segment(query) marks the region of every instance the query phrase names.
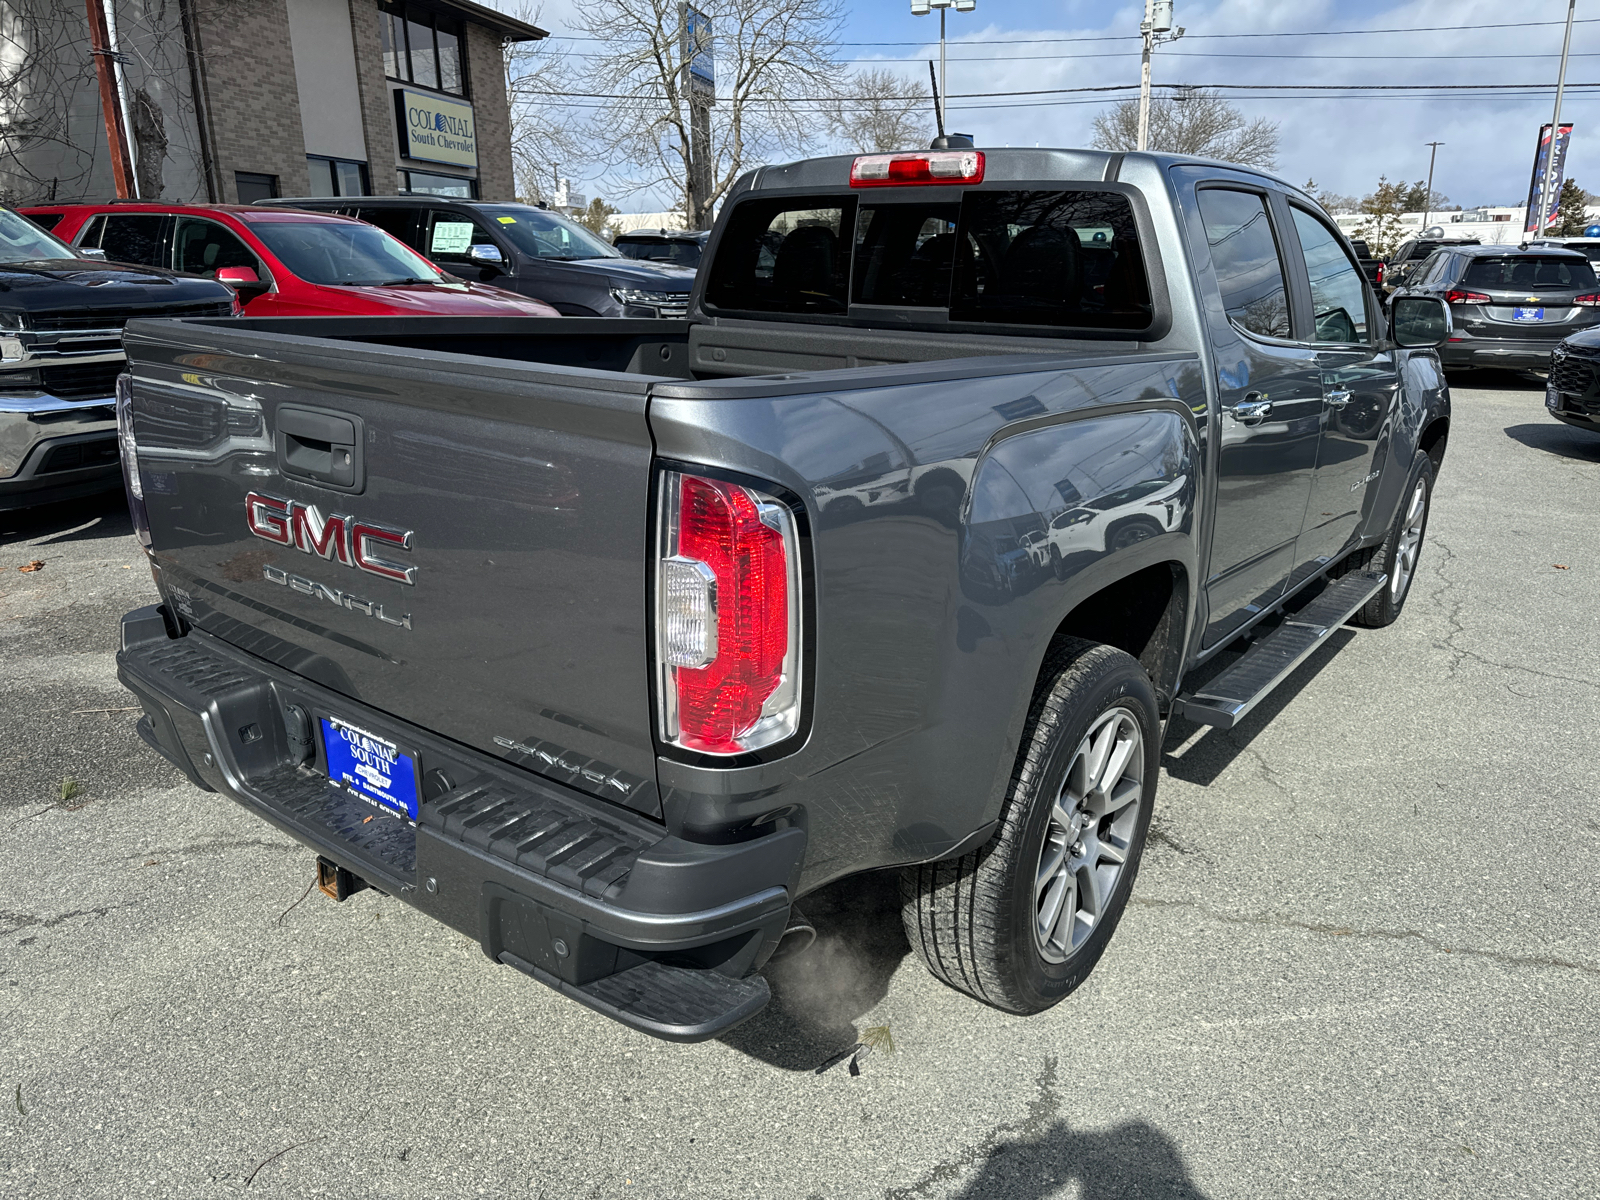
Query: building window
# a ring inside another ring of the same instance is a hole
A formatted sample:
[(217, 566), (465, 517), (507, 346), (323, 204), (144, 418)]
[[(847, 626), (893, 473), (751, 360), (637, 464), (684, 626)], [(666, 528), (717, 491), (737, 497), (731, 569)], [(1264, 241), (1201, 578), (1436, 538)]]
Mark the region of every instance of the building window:
[(327, 158), (320, 156), (308, 156), (307, 162), (310, 181), (309, 195), (319, 197), (361, 196), (370, 194), (367, 179), (367, 167), (365, 163)]
[(379, 14), (385, 73), (389, 79), (412, 83), (438, 91), (465, 96), (468, 92), (462, 52), (462, 30), (459, 23), (417, 7), (400, 4), (387, 4)]
[(467, 178), (401, 170), (399, 174), (399, 187), (402, 192), (428, 194), (467, 199), (477, 198), (477, 181)]
[(250, 204), (277, 198), (280, 194), (277, 175), (235, 171), (236, 190), (239, 204)]

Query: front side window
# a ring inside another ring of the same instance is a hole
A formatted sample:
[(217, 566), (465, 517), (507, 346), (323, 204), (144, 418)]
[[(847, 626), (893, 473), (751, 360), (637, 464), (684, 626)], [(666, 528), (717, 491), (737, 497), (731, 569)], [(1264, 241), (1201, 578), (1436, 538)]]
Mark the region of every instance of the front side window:
[(17, 262), (75, 258), (75, 254), (67, 245), (44, 231), (28, 219), (6, 209), (0, 209), (0, 261)]
[(1285, 339), (1292, 337), (1284, 272), (1263, 196), (1257, 193), (1205, 187), (1198, 192), (1199, 208), (1226, 317), (1239, 328), (1254, 334)]
[(427, 256), (435, 262), (454, 263), (471, 263), (470, 246), (477, 244), (495, 245), (493, 237), (481, 224), (465, 214), (447, 211), (434, 211), (429, 214), (428, 231), (425, 243)]
[(352, 222), (283, 219), (274, 214), (274, 219), (256, 219), (250, 224), (254, 234), (293, 274), (310, 283), (333, 286), (366, 286), (414, 282), (431, 283), (451, 282), (429, 262), (376, 227)]
[(720, 308), (798, 314), (844, 314), (848, 309), (851, 237), (857, 200), (853, 197), (834, 202), (767, 200), (747, 201), (737, 207), (722, 237), (705, 295), (708, 303)]
[(174, 239), (174, 269), (183, 272), (212, 276), (218, 269), (229, 267), (247, 267), (260, 272), (257, 258), (237, 235), (214, 221), (189, 217), (178, 217)]
[(568, 261), (586, 259), (623, 257), (617, 249), (579, 224), (548, 210), (537, 209), (527, 205), (502, 204), (484, 206), (478, 210), (483, 220), (493, 222), (502, 234), (524, 254), (542, 259)]
[(1312, 301), (1315, 341), (1347, 344), (1364, 342), (1367, 336), (1366, 291), (1362, 277), (1336, 237), (1320, 220), (1296, 206), (1291, 209), (1309, 279)]

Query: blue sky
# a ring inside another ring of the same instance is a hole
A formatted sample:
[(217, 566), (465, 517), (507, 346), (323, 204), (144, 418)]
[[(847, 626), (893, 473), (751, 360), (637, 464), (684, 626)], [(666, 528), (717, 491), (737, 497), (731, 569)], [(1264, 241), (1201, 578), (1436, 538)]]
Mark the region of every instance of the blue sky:
[[(1463, 204), (1520, 203), (1527, 188), (1537, 127), (1550, 119), (1566, 0), (1414, 0), (1408, 3), (1333, 0), (1175, 0), (1175, 19), (1188, 36), (1157, 51), (1153, 79), (1161, 83), (1252, 85), (1234, 100), (1246, 115), (1280, 122), (1279, 172), (1299, 184), (1312, 177), (1323, 187), (1357, 196), (1372, 189), (1378, 177), (1417, 179), (1427, 175), (1429, 141), (1441, 140), (1434, 187)], [(978, 0), (974, 14), (949, 13), (949, 89), (953, 96), (979, 92), (985, 99), (951, 99), (949, 125), (975, 135), (980, 144), (1088, 145), (1094, 116), (1108, 103), (1092, 95), (1040, 96), (1005, 104), (995, 93), (1138, 83), (1141, 4), (1083, 0)], [(845, 57), (925, 77), (927, 59), (937, 56), (938, 17), (912, 17), (907, 0), (854, 3), (843, 31)], [(1270, 84), (1541, 84), (1537, 92), (1506, 95), (1472, 92), (1430, 97), (1388, 94), (1324, 96), (1287, 92), (1258, 96)], [(1592, 95), (1568, 90), (1561, 119), (1575, 123), (1567, 175), (1600, 193), (1600, 138)], [(1600, 19), (1600, 10), (1579, 5), (1567, 82), (1600, 81)], [(569, 31), (574, 0), (548, 0), (539, 22), (556, 34)], [(1377, 30), (1418, 26), (1443, 27), (1434, 32), (1328, 36), (1328, 31)], [(617, 198), (625, 209), (645, 208), (649, 197)], [(508, 11), (521, 6), (513, 0), (490, 0)]]

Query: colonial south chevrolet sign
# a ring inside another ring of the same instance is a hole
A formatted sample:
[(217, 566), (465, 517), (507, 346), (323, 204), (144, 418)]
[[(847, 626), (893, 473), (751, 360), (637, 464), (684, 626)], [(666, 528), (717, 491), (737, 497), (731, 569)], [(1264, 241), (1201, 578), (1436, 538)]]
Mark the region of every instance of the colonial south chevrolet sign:
[(395, 89), (396, 118), (400, 134), (401, 153), (404, 157), (472, 168), (477, 166), (475, 125), (473, 109), (470, 104), (403, 88)]

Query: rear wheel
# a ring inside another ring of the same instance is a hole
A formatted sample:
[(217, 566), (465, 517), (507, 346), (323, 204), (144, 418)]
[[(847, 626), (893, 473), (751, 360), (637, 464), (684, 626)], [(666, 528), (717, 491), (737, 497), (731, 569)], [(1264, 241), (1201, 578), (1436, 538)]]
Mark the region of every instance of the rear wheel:
[(1034, 701), (998, 830), (987, 845), (961, 858), (906, 869), (902, 877), (903, 917), (911, 943), (936, 978), (1005, 1011), (1028, 1014), (1051, 1007), (1082, 982), (1103, 952), (1129, 899), (1146, 839), (1157, 780), (1160, 728), (1154, 691), (1138, 660), (1114, 648), (1073, 639), (1053, 650)]

